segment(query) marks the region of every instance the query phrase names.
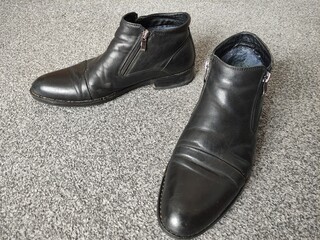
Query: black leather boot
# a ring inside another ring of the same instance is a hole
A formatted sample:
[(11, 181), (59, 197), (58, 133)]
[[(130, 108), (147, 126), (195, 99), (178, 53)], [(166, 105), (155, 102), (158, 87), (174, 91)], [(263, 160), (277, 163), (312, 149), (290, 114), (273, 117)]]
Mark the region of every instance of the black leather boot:
[(175, 148), (171, 159), (167, 167), (160, 190), (158, 206), (158, 216), (161, 227), (171, 236), (179, 238), (192, 238), (204, 232), (218, 220), (235, 200), (244, 186), (251, 170), (256, 140), (256, 133), (261, 110), (263, 97), (266, 91), (271, 69), (272, 59), (268, 49), (264, 43), (254, 34), (244, 32), (235, 35), (222, 42), (214, 51), (208, 64), (203, 90), (197, 105)]
[(190, 18), (189, 14), (185, 13), (175, 13), (155, 14), (146, 16), (138, 17), (136, 13), (128, 13), (122, 19), (113, 39), (106, 51), (101, 55), (97, 57), (67, 68), (46, 74), (38, 78), (33, 84), (30, 90), (33, 97), (38, 100), (47, 103), (58, 105), (79, 106), (97, 104), (109, 101), (133, 89), (149, 84), (154, 84), (156, 89), (170, 88), (185, 85), (192, 81), (194, 77), (194, 69), (195, 53), (193, 41), (189, 30)]

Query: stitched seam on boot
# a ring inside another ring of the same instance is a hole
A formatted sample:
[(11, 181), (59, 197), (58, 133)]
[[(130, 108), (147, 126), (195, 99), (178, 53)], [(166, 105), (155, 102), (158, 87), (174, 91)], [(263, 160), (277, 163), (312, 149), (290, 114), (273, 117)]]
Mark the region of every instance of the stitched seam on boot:
[[(184, 154), (180, 153), (175, 153), (175, 156), (185, 157), (183, 158), (188, 159), (188, 163), (190, 163), (209, 172), (223, 177), (230, 180), (233, 183), (237, 186), (240, 185), (235, 180), (226, 173), (221, 170), (220, 171), (216, 169), (219, 169), (218, 167), (215, 167), (215, 169), (212, 169), (206, 166), (200, 164), (192, 160), (187, 158)], [(182, 166), (184, 166), (185, 165), (180, 162), (176, 161), (176, 164), (178, 164)], [(216, 158), (220, 161), (220, 159), (211, 155), (209, 156)], [(241, 174), (239, 174), (243, 177), (244, 181), (246, 178)], [(232, 168), (234, 169), (233, 166)], [(225, 163), (224, 161), (223, 163)], [(237, 170), (236, 172), (238, 172)]]
[(181, 144), (177, 145), (177, 147), (181, 146), (182, 147), (186, 147), (190, 149), (193, 149), (206, 154), (218, 159), (219, 160), (224, 163), (231, 167), (237, 171), (239, 173), (245, 178), (246, 178), (242, 172), (242, 171), (238, 169), (234, 166), (226, 161), (215, 155), (207, 152), (199, 148), (185, 144)]
[[(165, 227), (165, 226), (162, 220), (163, 219), (162, 214), (161, 208), (162, 202), (162, 197), (164, 189), (165, 182), (166, 178), (165, 177), (167, 172), (167, 168), (164, 174), (163, 181), (161, 187), (160, 194), (159, 199), (160, 197), (159, 206), (159, 217), (160, 223), (164, 229), (170, 233), (171, 234), (180, 238), (186, 239), (184, 238), (194, 237), (200, 234), (205, 231), (221, 217), (225, 212), (228, 208), (238, 196), (241, 191), (245, 185), (245, 182), (243, 185), (240, 189), (238, 194), (237, 195), (230, 203), (226, 208), (219, 216), (196, 233), (189, 235), (182, 236), (174, 233)], [(182, 146), (190, 147), (191, 146), (185, 145), (179, 145)], [(237, 169), (236, 170), (240, 172), (243, 177), (243, 174)], [(168, 167), (171, 162), (171, 159), (170, 162), (168, 163)], [(245, 178), (244, 176), (245, 181), (247, 180), (246, 176)], [(213, 157), (215, 157), (221, 160), (221, 159), (215, 156)], [(208, 154), (212, 156), (214, 155), (210, 154)]]
[(87, 90), (91, 99), (92, 100), (93, 100), (90, 90), (88, 84), (86, 76), (88, 66), (87, 62), (89, 62), (87, 60), (85, 61), (86, 63), (84, 74), (84, 80), (87, 87)]
[[(256, 119), (255, 114), (256, 116), (257, 106), (258, 108), (257, 104), (259, 99), (259, 96), (263, 93), (260, 93), (260, 89), (262, 84), (262, 80), (260, 79), (263, 79), (265, 73), (264, 72), (260, 78), (259, 84), (256, 93), (253, 105), (252, 106), (250, 121), (250, 127), (251, 133), (255, 134), (254, 124), (255, 126), (255, 120), (259, 120), (259, 116), (257, 116), (258, 119)], [(256, 127), (258, 127), (258, 123), (259, 124), (258, 122)], [(262, 96), (261, 97), (262, 99)]]
[[(165, 72), (167, 73), (169, 72), (165, 70), (165, 69), (176, 55), (180, 53), (180, 52), (183, 48), (187, 42), (190, 37), (190, 31), (187, 37), (178, 48), (174, 53), (169, 59), (165, 65), (165, 66), (160, 70)], [(171, 72), (170, 74), (172, 74)]]

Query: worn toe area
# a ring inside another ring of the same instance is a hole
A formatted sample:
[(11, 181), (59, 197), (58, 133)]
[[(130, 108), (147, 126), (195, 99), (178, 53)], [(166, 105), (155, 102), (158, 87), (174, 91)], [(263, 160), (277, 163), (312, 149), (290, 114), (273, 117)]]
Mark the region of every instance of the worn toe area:
[(226, 209), (236, 197), (244, 183), (243, 181), (236, 183), (231, 180), (227, 177), (220, 173), (209, 170), (189, 160), (182, 156), (173, 156), (174, 159), (170, 161), (164, 179), (159, 199), (158, 211), (160, 224), (170, 234), (182, 238), (191, 238), (203, 232), (221, 216)]
[(63, 101), (76, 101), (87, 100), (91, 99), (85, 80), (84, 74), (85, 66), (85, 62), (76, 65), (68, 68), (49, 73), (42, 76), (35, 80), (31, 87), (30, 91), (33, 96), (40, 98), (47, 99), (51, 99)]

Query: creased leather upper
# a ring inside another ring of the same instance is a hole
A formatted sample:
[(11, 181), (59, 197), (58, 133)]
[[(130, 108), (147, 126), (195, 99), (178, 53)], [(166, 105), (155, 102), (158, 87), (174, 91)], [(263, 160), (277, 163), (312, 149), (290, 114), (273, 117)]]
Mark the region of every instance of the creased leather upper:
[[(158, 210), (160, 224), (165, 230), (175, 237), (188, 238), (193, 237), (203, 232), (221, 216), (238, 195), (248, 178), (252, 165), (256, 139), (256, 129), (263, 97), (263, 81), (269, 66), (247, 67), (233, 67), (223, 62), (216, 54), (216, 49), (211, 58), (208, 73), (198, 102), (187, 125), (178, 141), (166, 170), (160, 192)], [(223, 42), (228, 43), (239, 36), (235, 35)], [(267, 57), (271, 60), (270, 53), (266, 51)], [(222, 43), (217, 49), (225, 47)], [(252, 33), (251, 38), (257, 38)]]
[(231, 67), (221, 61), (217, 56), (213, 56), (209, 73), (200, 99), (177, 145), (185, 145), (199, 149), (220, 158), (246, 176), (248, 171), (251, 166), (255, 144), (255, 129), (251, 128), (254, 117), (255, 109), (259, 107), (262, 94), (262, 80), (266, 71), (264, 67), (241, 69)]

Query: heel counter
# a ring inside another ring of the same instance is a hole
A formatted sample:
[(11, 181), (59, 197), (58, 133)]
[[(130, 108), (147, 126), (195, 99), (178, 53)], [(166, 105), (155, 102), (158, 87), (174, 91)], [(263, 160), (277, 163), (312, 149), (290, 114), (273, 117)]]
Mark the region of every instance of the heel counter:
[(168, 73), (173, 74), (185, 71), (193, 67), (195, 63), (195, 49), (192, 37), (189, 29), (189, 35), (181, 46), (173, 55), (167, 63), (163, 69), (163, 71), (167, 72)]

